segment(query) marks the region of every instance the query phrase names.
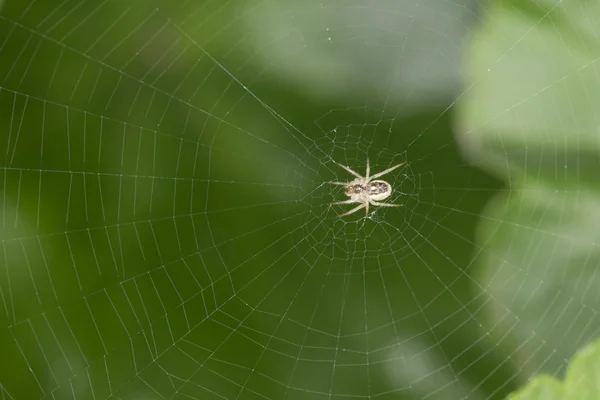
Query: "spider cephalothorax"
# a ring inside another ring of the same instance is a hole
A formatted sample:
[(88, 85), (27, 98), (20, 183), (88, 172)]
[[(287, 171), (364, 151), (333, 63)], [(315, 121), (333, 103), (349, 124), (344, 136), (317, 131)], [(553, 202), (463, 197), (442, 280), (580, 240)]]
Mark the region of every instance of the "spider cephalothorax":
[(351, 199), (333, 203), (331, 204), (343, 204), (360, 203), (360, 205), (345, 213), (339, 216), (342, 217), (353, 213), (363, 208), (366, 208), (366, 215), (368, 215), (369, 204), (376, 206), (396, 207), (402, 204), (398, 204), (380, 203), (379, 201), (386, 199), (392, 194), (392, 186), (386, 181), (376, 179), (405, 164), (401, 163), (394, 166), (374, 175), (369, 178), (370, 172), (369, 161), (367, 157), (366, 171), (366, 175), (363, 177), (348, 167), (336, 163), (356, 177), (352, 182), (328, 182), (331, 184), (341, 185), (345, 186), (345, 194)]

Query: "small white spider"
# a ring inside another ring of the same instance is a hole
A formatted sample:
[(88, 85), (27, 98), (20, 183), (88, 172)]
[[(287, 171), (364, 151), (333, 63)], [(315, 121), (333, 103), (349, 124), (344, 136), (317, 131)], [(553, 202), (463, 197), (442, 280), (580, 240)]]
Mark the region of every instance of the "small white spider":
[(366, 175), (363, 177), (351, 169), (339, 163), (336, 163), (357, 178), (350, 182), (329, 182), (330, 184), (341, 185), (345, 186), (345, 194), (351, 199), (343, 201), (331, 203), (332, 204), (344, 204), (361, 203), (360, 205), (343, 214), (338, 217), (343, 217), (353, 213), (365, 207), (368, 216), (369, 204), (376, 206), (393, 207), (403, 206), (399, 204), (380, 203), (379, 201), (388, 198), (392, 193), (392, 186), (386, 181), (376, 179), (405, 164), (401, 163), (385, 170), (370, 177), (370, 172), (369, 161), (367, 157), (366, 171)]

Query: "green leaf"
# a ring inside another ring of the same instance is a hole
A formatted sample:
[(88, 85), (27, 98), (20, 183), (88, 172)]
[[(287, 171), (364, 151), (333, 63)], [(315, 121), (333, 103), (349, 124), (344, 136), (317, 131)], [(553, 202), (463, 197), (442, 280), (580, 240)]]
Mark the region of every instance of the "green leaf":
[[(600, 1), (503, 1), (494, 3), (474, 39), (468, 58), (468, 72), (474, 83), (461, 99), (458, 139), (467, 159), (503, 178), (509, 190), (497, 196), (482, 216), (478, 239), (478, 261), (483, 268), (477, 279), (487, 317), (484, 327), (501, 346), (518, 374), (518, 380), (524, 380), (540, 373), (560, 374), (578, 349), (594, 338), (600, 330), (599, 310), (600, 264), (600, 190), (598, 183), (600, 132), (600, 64), (600, 30), (593, 16), (600, 15)], [(544, 390), (543, 380), (532, 391)]]
[(593, 344), (589, 345), (575, 356), (570, 366), (564, 382), (560, 382), (554, 378), (544, 375), (535, 378), (525, 387), (509, 396), (509, 400), (594, 400), (600, 398), (600, 387), (598, 383), (600, 379), (600, 340), (596, 340)]
[[(467, 141), (480, 140), (488, 144), (514, 146), (521, 152), (524, 144), (541, 144), (570, 137), (578, 140), (569, 141), (565, 146), (570, 149), (580, 149), (590, 145), (598, 148), (599, 116), (597, 105), (600, 98), (597, 60), (600, 53), (600, 32), (591, 32), (582, 16), (589, 15), (600, 15), (600, 1), (576, 1), (570, 6), (560, 0), (547, 0), (542, 7), (538, 2), (524, 1), (517, 2), (505, 1), (495, 3), (490, 13), (490, 17), (475, 36), (467, 67), (476, 84), (468, 93), (463, 104), (462, 121), (467, 131), (474, 130), (483, 133), (483, 137), (467, 134), (463, 139)], [(593, 22), (591, 16), (586, 23)]]

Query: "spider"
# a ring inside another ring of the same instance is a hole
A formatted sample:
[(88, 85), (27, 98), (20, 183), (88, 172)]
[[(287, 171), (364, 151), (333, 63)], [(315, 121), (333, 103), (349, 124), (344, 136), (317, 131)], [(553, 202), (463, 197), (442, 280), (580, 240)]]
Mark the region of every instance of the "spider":
[(343, 214), (338, 217), (343, 217), (353, 213), (363, 208), (367, 209), (365, 215), (368, 215), (369, 204), (375, 206), (394, 207), (403, 206), (401, 204), (382, 203), (378, 201), (388, 198), (392, 192), (392, 186), (386, 181), (376, 179), (405, 164), (401, 163), (369, 177), (370, 171), (369, 161), (367, 157), (366, 168), (366, 175), (363, 177), (351, 169), (339, 163), (337, 164), (356, 177), (352, 182), (328, 182), (331, 184), (345, 186), (345, 194), (351, 199), (343, 201), (331, 203), (332, 204), (344, 204), (361, 203), (360, 205)]

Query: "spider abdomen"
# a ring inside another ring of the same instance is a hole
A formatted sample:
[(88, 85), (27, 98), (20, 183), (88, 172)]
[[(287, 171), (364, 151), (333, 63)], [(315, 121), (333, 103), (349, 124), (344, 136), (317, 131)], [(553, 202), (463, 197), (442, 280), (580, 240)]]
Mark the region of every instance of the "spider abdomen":
[(386, 193), (391, 192), (391, 188), (389, 184), (387, 182), (383, 181), (374, 181), (368, 184), (368, 191), (371, 196), (378, 195)]
[(367, 185), (368, 195), (370, 199), (378, 201), (379, 200), (383, 200), (389, 197), (392, 192), (392, 188), (390, 184), (384, 181), (380, 180), (376, 180), (368, 183)]

